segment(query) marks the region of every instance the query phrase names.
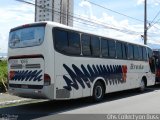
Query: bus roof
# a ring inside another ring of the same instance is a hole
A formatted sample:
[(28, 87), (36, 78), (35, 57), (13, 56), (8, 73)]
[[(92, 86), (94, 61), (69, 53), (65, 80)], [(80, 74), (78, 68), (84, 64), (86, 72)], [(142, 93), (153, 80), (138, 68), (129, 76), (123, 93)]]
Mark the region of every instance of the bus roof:
[(112, 39), (119, 41), (125, 42), (138, 45), (142, 46), (146, 46), (149, 47), (147, 45), (139, 44), (141, 43), (136, 43), (132, 42), (119, 39), (113, 38), (100, 34), (86, 31), (80, 30), (74, 27), (67, 26), (59, 23), (47, 21), (47, 24), (51, 25), (55, 27), (66, 28), (64, 29), (73, 30), (78, 32), (82, 32), (83, 33), (95, 35), (101, 37)]
[(30, 26), (31, 26), (46, 25), (44, 24), (49, 25), (50, 25), (54, 27), (58, 27), (70, 30), (72, 30), (83, 33), (94, 35), (101, 37), (102, 37), (115, 40), (128, 43), (134, 44), (142, 46), (144, 46), (149, 47), (147, 45), (139, 44), (141, 43), (136, 43), (129, 41), (122, 40), (113, 38), (103, 35), (91, 32), (80, 30), (74, 27), (67, 26), (59, 23), (48, 21), (43, 21), (39, 22), (31, 23), (16, 27), (10, 30), (11, 31), (18, 30), (16, 29), (24, 28)]

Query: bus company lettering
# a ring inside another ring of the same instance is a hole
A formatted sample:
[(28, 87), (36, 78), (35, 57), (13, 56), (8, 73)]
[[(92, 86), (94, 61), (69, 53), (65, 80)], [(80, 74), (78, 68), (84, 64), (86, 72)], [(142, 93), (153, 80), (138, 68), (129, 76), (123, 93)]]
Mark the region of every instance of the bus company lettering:
[(11, 80), (20, 81), (31, 81), (31, 80), (40, 82), (42, 79), (41, 80), (42, 74), (42, 70), (38, 71), (38, 70), (31, 71), (27, 70), (26, 71), (24, 70), (22, 71), (14, 71), (14, 75), (12, 76)]
[(120, 84), (126, 83), (127, 73), (127, 66), (125, 65), (91, 65), (93, 66), (89, 65), (88, 64), (86, 68), (84, 65), (81, 65), (81, 69), (76, 66), (77, 65), (72, 64), (72, 68), (74, 69), (69, 68), (65, 63), (63, 66), (70, 76), (70, 78), (65, 75), (63, 77), (67, 85), (62, 88), (64, 88), (70, 91), (71, 91), (73, 87), (74, 89), (78, 90), (79, 88), (78, 83), (80, 84), (83, 89), (85, 89), (86, 85), (89, 89), (91, 87), (91, 83), (93, 83), (96, 78), (99, 77), (103, 77), (106, 82), (107, 85), (111, 85)]
[(142, 65), (137, 65), (131, 64), (130, 68), (131, 70), (134, 69), (144, 69), (144, 66)]

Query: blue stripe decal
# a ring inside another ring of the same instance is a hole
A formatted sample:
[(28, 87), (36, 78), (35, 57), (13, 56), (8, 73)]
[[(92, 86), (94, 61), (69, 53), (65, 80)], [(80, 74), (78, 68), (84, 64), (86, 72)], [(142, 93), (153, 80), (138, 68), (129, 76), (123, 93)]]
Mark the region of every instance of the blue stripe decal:
[(42, 70), (38, 70), (40, 71), (36, 70), (32, 71), (26, 70), (27, 71), (24, 70), (22, 71), (15, 71), (15, 73), (12, 79), (12, 80), (17, 81), (33, 81), (34, 82), (38, 81), (38, 82), (42, 81), (41, 76), (42, 78)]
[(107, 85), (123, 84), (127, 82), (126, 81), (127, 75), (126, 77), (127, 71), (127, 66), (125, 65), (91, 65), (93, 66), (89, 65), (88, 64), (86, 68), (84, 65), (81, 65), (81, 69), (76, 66), (77, 65), (72, 64), (72, 69), (70, 68), (65, 64), (63, 64), (63, 66), (70, 76), (70, 78), (65, 75), (63, 77), (66, 83), (66, 86), (62, 87), (70, 91), (71, 91), (73, 87), (74, 89), (78, 90), (79, 88), (78, 83), (80, 84), (83, 89), (85, 89), (87, 85), (88, 89), (89, 88), (91, 87), (91, 83), (93, 83), (96, 78), (99, 77), (103, 77), (105, 80)]

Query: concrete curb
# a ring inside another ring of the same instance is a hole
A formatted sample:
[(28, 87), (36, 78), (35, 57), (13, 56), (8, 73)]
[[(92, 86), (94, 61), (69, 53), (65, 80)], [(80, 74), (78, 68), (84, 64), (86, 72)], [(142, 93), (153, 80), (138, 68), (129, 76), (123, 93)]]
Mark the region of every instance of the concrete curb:
[(2, 107), (8, 105), (19, 103), (28, 102), (33, 100), (24, 99), (22, 100), (13, 100), (2, 102), (0, 102), (0, 107)]
[(0, 107), (4, 107), (3, 106), (15, 104), (22, 103), (36, 101), (34, 99), (30, 99), (18, 97), (13, 95), (11, 95), (6, 92), (7, 93), (0, 93)]

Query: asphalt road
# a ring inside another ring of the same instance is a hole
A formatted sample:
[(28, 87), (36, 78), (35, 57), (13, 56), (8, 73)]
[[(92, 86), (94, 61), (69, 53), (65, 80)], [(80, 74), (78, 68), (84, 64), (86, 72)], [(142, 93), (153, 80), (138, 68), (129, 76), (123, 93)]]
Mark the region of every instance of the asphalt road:
[[(156, 86), (148, 88), (147, 88), (146, 92), (142, 93), (137, 93), (137, 91), (135, 90), (124, 91), (110, 94), (107, 94), (102, 102), (98, 103), (92, 103), (89, 98), (75, 100), (65, 101), (46, 101), (15, 106), (2, 108), (0, 110), (0, 114), (1, 114), (0, 118), (14, 117), (20, 119), (20, 120), (37, 119), (41, 120), (42, 119), (46, 120), (47, 119), (51, 119), (55, 120), (55, 119), (59, 120), (61, 119), (68, 118), (65, 116), (61, 116), (57, 114), (106, 114), (112, 113), (117, 114), (121, 113), (134, 114), (138, 113), (139, 114), (143, 113), (148, 114), (146, 113), (153, 114), (160, 113), (160, 85), (156, 85)], [(73, 116), (71, 120), (75, 119), (78, 120), (78, 119), (77, 115)], [(91, 119), (96, 118), (94, 117), (96, 116), (92, 115)]]

